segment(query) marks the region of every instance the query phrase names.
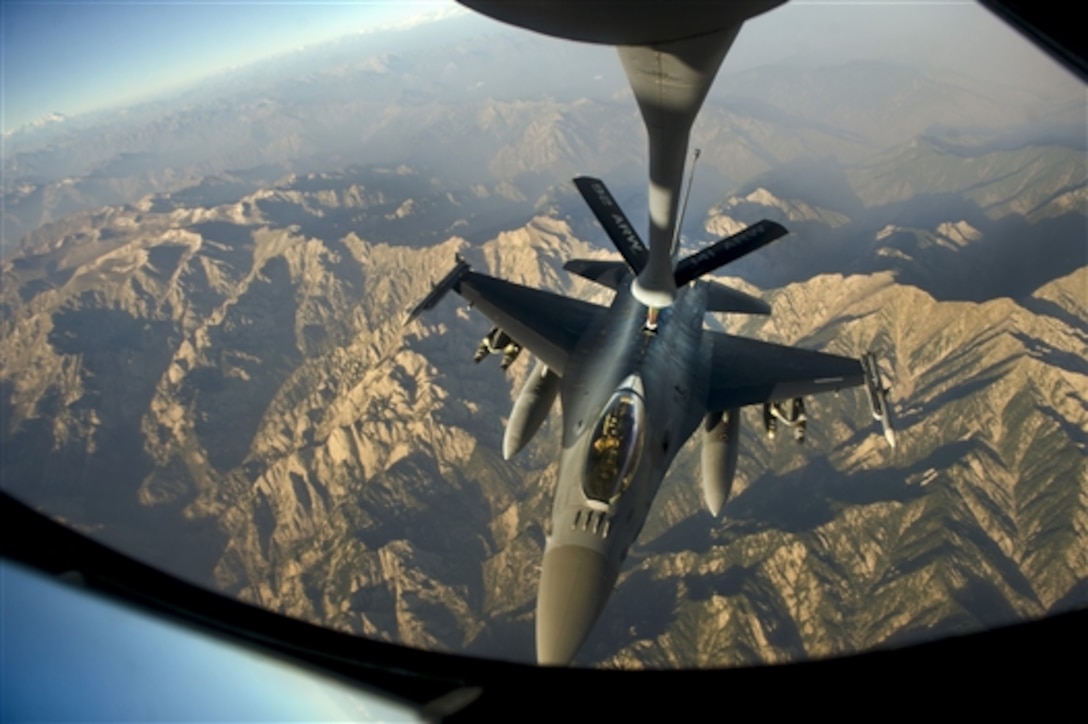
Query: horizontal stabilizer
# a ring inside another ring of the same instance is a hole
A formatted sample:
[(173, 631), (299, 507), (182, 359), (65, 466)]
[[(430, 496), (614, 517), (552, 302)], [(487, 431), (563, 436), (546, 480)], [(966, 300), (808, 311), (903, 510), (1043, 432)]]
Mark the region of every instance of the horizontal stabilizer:
[(772, 310), (768, 303), (760, 299), (716, 282), (707, 282), (707, 311), (740, 313), (758, 315), (770, 315)]
[(786, 235), (788, 231), (781, 225), (769, 220), (763, 220), (698, 252), (693, 253), (678, 263), (674, 273), (676, 285), (680, 287), (705, 274), (742, 257)]
[(628, 274), (627, 265), (623, 262), (600, 260), (573, 259), (563, 264), (566, 270), (614, 290), (618, 289), (622, 281)]
[(575, 177), (574, 183), (613, 243), (629, 266), (637, 274), (641, 272), (647, 261), (648, 250), (601, 179), (589, 177)]

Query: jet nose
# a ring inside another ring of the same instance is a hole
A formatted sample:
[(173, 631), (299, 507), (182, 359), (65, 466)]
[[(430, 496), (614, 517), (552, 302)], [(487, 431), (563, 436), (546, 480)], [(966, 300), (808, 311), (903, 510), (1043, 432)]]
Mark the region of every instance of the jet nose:
[(611, 592), (618, 574), (618, 566), (609, 564), (604, 555), (588, 548), (574, 545), (564, 545), (547, 550), (543, 559), (536, 615), (536, 642), (538, 663), (542, 665), (568, 665), (585, 640), (601, 612)]

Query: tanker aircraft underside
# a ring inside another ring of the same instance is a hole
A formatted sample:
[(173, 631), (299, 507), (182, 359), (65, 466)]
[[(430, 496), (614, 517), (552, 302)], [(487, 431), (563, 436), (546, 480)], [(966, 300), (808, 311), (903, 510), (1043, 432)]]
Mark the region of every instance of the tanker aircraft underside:
[(801, 442), (806, 421), (802, 396), (867, 384), (874, 417), (882, 423), (889, 442), (895, 445), (886, 394), (875, 359), (867, 353), (861, 360), (783, 346), (703, 328), (706, 312), (770, 314), (764, 301), (701, 276), (787, 234), (780, 224), (764, 220), (679, 261), (674, 267), (675, 301), (654, 315), (630, 291), (645, 259), (639, 238), (601, 181), (582, 177), (574, 181), (620, 249), (626, 261), (570, 260), (564, 268), (616, 291), (609, 307), (511, 283), (473, 271), (459, 256), (454, 267), (407, 316), (406, 323), (433, 306), (449, 291), (455, 291), (496, 325), (480, 345), (475, 360), (502, 353), (506, 367), (523, 347), (537, 359), (513, 406), (502, 446), (507, 459), (522, 449), (544, 422), (557, 396), (561, 399), (562, 433), (558, 482), (542, 566), (536, 614), (537, 658), (541, 664), (566, 664), (572, 660), (605, 606), (629, 548), (639, 534), (664, 475), (680, 447), (701, 427), (703, 496), (708, 510), (717, 517), (728, 497), (737, 462), (741, 406), (762, 404), (769, 436), (779, 423), (790, 427)]

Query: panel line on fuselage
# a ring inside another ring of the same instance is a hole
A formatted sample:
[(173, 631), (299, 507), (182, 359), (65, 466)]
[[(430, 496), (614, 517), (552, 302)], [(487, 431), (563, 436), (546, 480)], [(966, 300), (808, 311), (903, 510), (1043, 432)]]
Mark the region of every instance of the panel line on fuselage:
[[(696, 285), (686, 285), (679, 290), (676, 304), (662, 310), (656, 331), (649, 332), (642, 327), (646, 308), (631, 295), (627, 284), (621, 284), (601, 328), (580, 343), (571, 356), (561, 390), (563, 417), (563, 456), (580, 456), (600, 416), (625, 379), (634, 374), (642, 380), (647, 412), (647, 436), (644, 444), (649, 454), (638, 464), (653, 469), (652, 477), (662, 476), (679, 448), (696, 429), (703, 414), (708, 373), (702, 334), (702, 319), (705, 312), (705, 291)], [(572, 464), (560, 466), (572, 476), (580, 467)]]

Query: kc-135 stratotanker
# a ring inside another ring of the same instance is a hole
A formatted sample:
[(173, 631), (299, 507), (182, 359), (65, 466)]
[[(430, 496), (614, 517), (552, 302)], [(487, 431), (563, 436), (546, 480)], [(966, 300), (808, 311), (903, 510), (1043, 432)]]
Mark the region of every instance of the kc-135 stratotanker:
[(504, 457), (515, 455), (536, 434), (558, 396), (563, 411), (559, 477), (543, 558), (536, 610), (536, 654), (539, 664), (570, 664), (603, 610), (628, 551), (641, 530), (666, 471), (683, 444), (700, 429), (703, 497), (708, 510), (717, 517), (728, 498), (737, 463), (741, 407), (762, 404), (767, 433), (773, 435), (781, 423), (801, 442), (807, 420), (802, 397), (865, 384), (873, 415), (894, 447), (890, 405), (875, 357), (870, 352), (858, 359), (783, 346), (705, 329), (706, 313), (771, 314), (766, 302), (702, 276), (786, 235), (784, 227), (766, 219), (683, 259), (678, 259), (678, 208), (691, 126), (717, 70), (744, 20), (779, 4), (779, 0), (753, 0), (716, 4), (697, 3), (685, 14), (666, 4), (628, 4), (617, 22), (602, 22), (601, 13), (621, 6), (560, 0), (548, 3), (461, 0), (481, 12), (522, 27), (577, 40), (615, 44), (646, 125), (649, 143), (649, 245), (645, 244), (601, 180), (581, 176), (573, 181), (622, 257), (622, 261), (570, 260), (565, 269), (615, 290), (611, 305), (604, 306), (512, 283), (473, 271), (459, 256), (454, 267), (407, 316), (406, 324), (453, 290), (496, 325), (477, 350), (476, 360), (501, 352), (505, 369), (524, 348), (537, 359), (511, 411), (503, 442)]

